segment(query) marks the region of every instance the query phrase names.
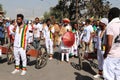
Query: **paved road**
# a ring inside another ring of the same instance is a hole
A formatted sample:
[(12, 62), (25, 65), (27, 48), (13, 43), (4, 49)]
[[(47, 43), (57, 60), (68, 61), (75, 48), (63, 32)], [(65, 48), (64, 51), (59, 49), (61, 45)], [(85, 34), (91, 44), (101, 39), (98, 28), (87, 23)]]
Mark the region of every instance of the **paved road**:
[(28, 68), (27, 74), (24, 76), (20, 76), (20, 73), (14, 74), (16, 75), (11, 74), (11, 73), (14, 69), (14, 64), (8, 65), (7, 64), (6, 55), (3, 55), (3, 57), (1, 61), (0, 62), (0, 80), (101, 80), (99, 79), (94, 79), (93, 77), (94, 73), (95, 75), (97, 71), (98, 70), (92, 67), (92, 69), (88, 61), (84, 61), (83, 64), (83, 68), (82, 70), (78, 70), (78, 59), (74, 58), (72, 58), (70, 59), (70, 63), (62, 62), (59, 61), (60, 58), (58, 53), (56, 53), (55, 56), (55, 58), (58, 58), (56, 59), (55, 59), (48, 61), (48, 64), (43, 68), (38, 70), (34, 68), (35, 60), (35, 58), (32, 58), (30, 64), (29, 63), (27, 70)]

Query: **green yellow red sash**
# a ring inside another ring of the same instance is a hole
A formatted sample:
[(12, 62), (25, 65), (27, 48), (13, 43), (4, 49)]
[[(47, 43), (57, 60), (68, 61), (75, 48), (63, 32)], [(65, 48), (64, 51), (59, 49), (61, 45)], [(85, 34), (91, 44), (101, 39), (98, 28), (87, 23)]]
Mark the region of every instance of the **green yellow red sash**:
[(21, 46), (24, 50), (25, 49), (26, 41), (26, 34), (28, 27), (27, 25), (24, 25), (22, 32), (21, 41)]

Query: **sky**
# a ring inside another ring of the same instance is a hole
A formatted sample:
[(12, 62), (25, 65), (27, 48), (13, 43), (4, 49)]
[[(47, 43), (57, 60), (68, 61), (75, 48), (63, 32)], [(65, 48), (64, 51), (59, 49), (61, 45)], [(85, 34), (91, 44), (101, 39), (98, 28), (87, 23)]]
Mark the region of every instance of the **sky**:
[(3, 9), (7, 12), (6, 16), (10, 16), (12, 18), (16, 18), (16, 14), (20, 13), (24, 14), (25, 18), (37, 17), (41, 17), (44, 13), (45, 12), (49, 10), (51, 8), (49, 7), (54, 7), (58, 2), (58, 0), (0, 0), (0, 4), (4, 5), (3, 6)]
[[(0, 4), (4, 5), (3, 6), (3, 9), (7, 12), (6, 16), (9, 17), (13, 18), (12, 19), (16, 18), (16, 14), (21, 13), (25, 15), (25, 18), (28, 18), (41, 17), (43, 16), (44, 12), (49, 11), (50, 7), (54, 7), (58, 2), (58, 0), (0, 0)], [(112, 7), (119, 7), (120, 9), (120, 0), (106, 0), (109, 1), (112, 5)]]
[(112, 7), (116, 7), (120, 8), (120, 0), (106, 0), (109, 1), (112, 5)]

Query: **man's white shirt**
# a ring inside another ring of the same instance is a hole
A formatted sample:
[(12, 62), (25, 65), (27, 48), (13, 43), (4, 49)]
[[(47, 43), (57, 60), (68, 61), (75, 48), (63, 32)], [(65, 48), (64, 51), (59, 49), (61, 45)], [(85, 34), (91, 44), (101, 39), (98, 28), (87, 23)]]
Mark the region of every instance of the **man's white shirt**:
[(40, 30), (41, 32), (43, 28), (42, 24), (38, 23), (39, 24), (34, 24), (33, 27), (34, 30), (33, 31), (34, 38), (39, 38), (40, 36)]
[(50, 30), (49, 30), (48, 26), (45, 26), (43, 31), (44, 35), (44, 36), (46, 39), (50, 39), (50, 31), (52, 32), (53, 34), (55, 31), (54, 27), (53, 26), (51, 30)]
[(14, 35), (14, 32), (13, 31), (15, 27), (13, 26), (15, 25), (10, 25), (9, 28), (10, 33), (8, 34), (13, 35)]
[(82, 41), (87, 42), (89, 42), (92, 31), (93, 33), (93, 29), (92, 25), (89, 25), (84, 27), (84, 32)]
[[(21, 46), (21, 41), (23, 28), (21, 28), (20, 34), (19, 31), (19, 26), (17, 26), (15, 33), (15, 34), (14, 47), (16, 47), (20, 48)], [(26, 39), (25, 44), (26, 42), (25, 47), (27, 46), (27, 42), (29, 37), (29, 29), (27, 29), (26, 34)]]
[[(114, 40), (118, 38), (116, 37), (119, 36), (120, 38), (120, 19), (118, 18), (114, 18), (107, 26), (107, 35), (112, 35), (113, 36), (113, 40), (111, 48), (108, 56), (113, 57), (120, 58), (120, 42), (118, 41), (118, 42)], [(119, 37), (118, 39), (119, 41), (120, 40)]]

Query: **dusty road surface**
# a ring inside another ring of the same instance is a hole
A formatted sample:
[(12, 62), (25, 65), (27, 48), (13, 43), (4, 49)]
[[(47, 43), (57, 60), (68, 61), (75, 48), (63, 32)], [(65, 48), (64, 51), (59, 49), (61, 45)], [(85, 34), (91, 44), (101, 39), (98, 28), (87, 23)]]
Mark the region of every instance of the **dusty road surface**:
[(103, 80), (101, 79), (94, 79), (93, 76), (94, 75), (96, 74), (97, 70), (96, 68), (91, 67), (90, 62), (85, 60), (84, 62), (83, 60), (83, 69), (81, 70), (77, 70), (79, 69), (78, 66), (78, 59), (76, 58), (72, 58), (70, 59), (70, 63), (68, 63), (64, 61), (65, 62), (60, 62), (60, 54), (58, 53), (55, 54), (55, 59), (51, 60), (48, 60), (48, 62), (46, 66), (44, 68), (40, 69), (35, 69), (34, 64), (35, 66), (35, 58), (31, 58), (31, 62), (29, 64), (27, 68), (27, 74), (25, 76), (21, 76), (20, 74), (21, 72), (18, 73), (13, 75), (13, 74), (10, 73), (14, 70), (14, 64), (8, 65), (7, 66), (7, 62), (6, 55), (4, 55), (2, 56), (2, 60), (0, 60), (0, 80)]

